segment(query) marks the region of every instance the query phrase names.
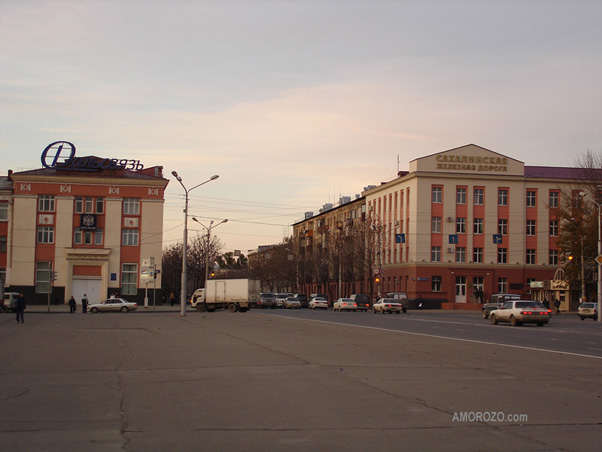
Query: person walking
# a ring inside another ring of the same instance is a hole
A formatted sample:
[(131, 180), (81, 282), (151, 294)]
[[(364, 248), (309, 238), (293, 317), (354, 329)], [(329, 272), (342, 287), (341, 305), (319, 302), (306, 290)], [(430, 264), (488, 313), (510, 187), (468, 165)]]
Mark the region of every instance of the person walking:
[(560, 302), (557, 298), (554, 302), (554, 306), (556, 310), (555, 314), (558, 315), (560, 314), (560, 308), (559, 310), (560, 304)]
[(16, 301), (16, 319), (18, 323), (24, 323), (24, 311), (26, 307), (26, 301), (24, 296), (23, 293), (20, 293), (19, 296)]
[(70, 313), (75, 313), (76, 311), (76, 302), (73, 296), (70, 297), (69, 303)]
[(88, 300), (87, 295), (88, 294), (84, 294), (84, 296), (82, 299), (82, 313), (87, 313)]

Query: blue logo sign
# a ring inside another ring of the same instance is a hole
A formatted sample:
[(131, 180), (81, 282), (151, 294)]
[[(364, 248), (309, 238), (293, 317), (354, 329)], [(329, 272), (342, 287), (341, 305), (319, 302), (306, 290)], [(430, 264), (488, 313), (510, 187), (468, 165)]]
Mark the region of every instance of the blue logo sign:
[(458, 235), (456, 234), (450, 234), (449, 237), (449, 244), (458, 244)]
[(502, 235), (500, 234), (493, 234), (493, 243), (496, 244), (501, 244), (502, 242)]
[(71, 161), (75, 156), (76, 148), (72, 143), (64, 141), (58, 141), (48, 145), (44, 150), (41, 157), (42, 165), (47, 168), (52, 168), (57, 166), (64, 165)]

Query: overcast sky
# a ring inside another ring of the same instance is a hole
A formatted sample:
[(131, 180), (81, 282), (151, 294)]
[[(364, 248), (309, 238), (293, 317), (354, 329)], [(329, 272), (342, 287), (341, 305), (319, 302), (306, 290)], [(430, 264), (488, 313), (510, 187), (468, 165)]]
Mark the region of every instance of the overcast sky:
[[(192, 191), (189, 212), (203, 222), (229, 220), (213, 230), (229, 252), (280, 242), (307, 210), (316, 212), (323, 204), (360, 193), (364, 187), (394, 178), (399, 157), (401, 171), (415, 158), (473, 143), (532, 165), (571, 166), (584, 151), (602, 152), (602, 2), (598, 0), (465, 0), (369, 0), (355, 1), (333, 0), (169, 0), (159, 1), (125, 0), (0, 0), (0, 173), (39, 168), (42, 150), (51, 142), (63, 140), (75, 143), (78, 155), (138, 159), (147, 167), (161, 165), (170, 181), (165, 204), (165, 246), (182, 239), (184, 190), (170, 175), (175, 169), (189, 188), (218, 174), (220, 178)], [(204, 233), (202, 227), (190, 222), (191, 234)]]

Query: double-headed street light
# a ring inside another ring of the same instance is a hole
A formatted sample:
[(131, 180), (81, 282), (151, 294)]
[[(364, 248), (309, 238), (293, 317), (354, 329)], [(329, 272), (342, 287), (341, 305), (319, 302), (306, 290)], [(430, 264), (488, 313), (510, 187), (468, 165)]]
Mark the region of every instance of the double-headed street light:
[[(597, 207), (598, 211), (597, 215), (598, 223), (598, 255), (595, 260), (596, 260), (598, 267), (597, 295), (597, 318), (598, 322), (602, 322), (602, 253), (602, 226), (601, 221), (602, 209), (602, 205), (599, 201), (598, 195), (591, 200)], [(598, 186), (596, 190), (597, 195), (601, 193), (602, 187)]]
[(198, 187), (216, 179), (220, 176), (218, 175), (214, 175), (209, 179), (189, 189), (187, 189), (183, 183), (181, 178), (176, 171), (172, 171), (172, 174), (184, 188), (185, 194), (184, 224), (183, 241), (182, 273), (181, 276), (181, 297), (180, 302), (181, 306), (180, 315), (182, 317), (186, 316), (187, 288), (187, 228), (188, 206), (189, 197), (188, 196), (189, 192)]
[(221, 224), (226, 223), (229, 219), (225, 219), (214, 225), (214, 220), (211, 220), (208, 227), (202, 224), (199, 220), (194, 217), (191, 219), (200, 225), (207, 230), (207, 238), (206, 255), (205, 278), (205, 288), (207, 288), (207, 283), (209, 275), (209, 259), (210, 243), (210, 239), (211, 229)]

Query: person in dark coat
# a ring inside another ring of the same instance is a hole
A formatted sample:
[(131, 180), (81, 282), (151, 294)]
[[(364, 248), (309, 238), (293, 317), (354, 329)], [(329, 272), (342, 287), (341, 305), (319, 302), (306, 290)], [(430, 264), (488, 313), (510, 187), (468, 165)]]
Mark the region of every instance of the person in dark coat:
[(20, 292), (18, 299), (17, 297), (15, 309), (16, 311), (16, 319), (18, 323), (24, 323), (24, 311), (26, 307), (26, 301), (24, 295)]
[(554, 302), (554, 306), (556, 311), (555, 314), (558, 315), (560, 314), (560, 302), (557, 298)]
[(82, 313), (87, 313), (88, 300), (87, 295), (88, 294), (84, 294), (84, 296), (82, 299)]
[(69, 303), (70, 313), (75, 313), (76, 311), (76, 301), (72, 295), (70, 299), (69, 298)]

